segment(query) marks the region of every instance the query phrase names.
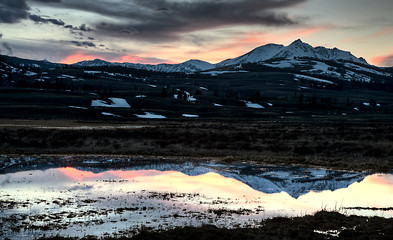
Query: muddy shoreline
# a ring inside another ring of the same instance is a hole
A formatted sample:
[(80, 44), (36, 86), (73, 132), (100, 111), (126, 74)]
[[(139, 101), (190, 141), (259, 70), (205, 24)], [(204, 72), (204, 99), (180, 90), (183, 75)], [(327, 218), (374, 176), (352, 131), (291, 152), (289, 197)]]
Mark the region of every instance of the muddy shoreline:
[(308, 215), (303, 217), (287, 218), (280, 217), (266, 220), (260, 223), (260, 227), (252, 228), (237, 228), (233, 229), (219, 228), (210, 225), (206, 225), (201, 227), (181, 227), (165, 231), (153, 231), (146, 229), (134, 237), (121, 236), (115, 237), (101, 237), (87, 236), (83, 238), (70, 238), (58, 236), (38, 238), (42, 240), (52, 240), (56, 239), (71, 240), (81, 239), (86, 240), (105, 239), (124, 239), (137, 240), (166, 239), (170, 240), (175, 239), (195, 240), (210, 239), (237, 239), (241, 240), (246, 239), (252, 240), (257, 239), (351, 239), (390, 239), (393, 234), (393, 219), (388, 219), (377, 217), (367, 218), (369, 217), (346, 216), (337, 212), (332, 212), (322, 211), (312, 215)]

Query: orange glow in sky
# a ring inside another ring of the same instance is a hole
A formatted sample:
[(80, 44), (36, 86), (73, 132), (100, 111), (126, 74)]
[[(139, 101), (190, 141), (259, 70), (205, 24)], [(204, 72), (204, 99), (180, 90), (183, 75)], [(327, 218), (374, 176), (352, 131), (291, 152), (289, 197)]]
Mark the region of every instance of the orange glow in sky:
[(76, 63), (82, 61), (89, 60), (93, 60), (101, 57), (97, 56), (91, 55), (88, 55), (81, 53), (76, 53), (68, 56), (64, 59), (60, 61), (60, 63), (67, 64), (71, 64)]
[(379, 66), (384, 66), (384, 65), (388, 66), (390, 65), (386, 64), (389, 59), (393, 59), (393, 52), (392, 55), (380, 56), (373, 57), (371, 60), (371, 64), (372, 63)]

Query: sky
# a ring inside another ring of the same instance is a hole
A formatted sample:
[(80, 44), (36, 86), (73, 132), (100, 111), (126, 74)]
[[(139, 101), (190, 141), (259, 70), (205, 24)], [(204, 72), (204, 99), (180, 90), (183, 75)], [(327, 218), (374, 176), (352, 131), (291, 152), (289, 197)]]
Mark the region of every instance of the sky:
[(126, 62), (150, 64), (167, 63), (180, 63), (193, 58), (215, 63), (242, 55), (261, 45), (272, 43), (288, 45), (299, 38), (313, 46), (336, 47), (350, 52), (356, 56), (365, 58), (369, 63), (379, 66), (393, 66), (393, 0), (387, 0), (224, 0), (4, 0), (0, 0), (0, 54), (40, 60), (45, 59), (54, 62), (71, 63), (98, 58), (114, 62)]

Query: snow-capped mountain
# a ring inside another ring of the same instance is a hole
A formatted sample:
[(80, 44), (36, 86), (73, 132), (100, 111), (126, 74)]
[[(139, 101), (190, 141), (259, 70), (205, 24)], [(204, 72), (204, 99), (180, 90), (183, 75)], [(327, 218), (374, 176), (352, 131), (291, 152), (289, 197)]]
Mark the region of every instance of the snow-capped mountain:
[(255, 49), (237, 58), (225, 60), (217, 64), (217, 67), (222, 67), (232, 65), (236, 65), (244, 63), (252, 63), (264, 61), (272, 58), (279, 52), (286, 47), (282, 46), (284, 45), (271, 44), (267, 44), (267, 45), (262, 46)]
[(198, 60), (191, 60), (178, 64), (159, 64), (155, 65), (147, 64), (123, 63), (113, 63), (98, 59), (88, 61), (84, 61), (74, 64), (74, 66), (83, 67), (89, 67), (112, 66), (121, 66), (126, 67), (143, 70), (162, 72), (179, 72), (192, 73), (196, 72), (203, 71), (215, 68), (215, 65), (204, 61)]
[(247, 63), (252, 63), (265, 61), (270, 59), (281, 58), (289, 59), (302, 58), (309, 58), (321, 60), (338, 61), (347, 61), (362, 64), (368, 64), (363, 58), (358, 58), (353, 55), (349, 52), (345, 51), (335, 48), (331, 49), (323, 47), (315, 47), (315, 48), (308, 44), (303, 42), (299, 39), (287, 46), (273, 44), (269, 44), (259, 47), (244, 55), (237, 58), (231, 59), (226, 60), (217, 64), (220, 67), (238, 64)]
[(178, 64), (159, 64), (155, 65), (147, 64), (123, 63), (113, 63), (98, 59), (90, 61), (84, 61), (74, 64), (74, 66), (85, 67), (114, 66), (120, 66), (144, 70), (163, 72), (177, 72), (192, 73), (230, 66), (239, 66), (246, 63), (262, 63), (274, 59), (288, 60), (303, 59), (307, 58), (308, 59), (342, 62), (349, 62), (364, 65), (369, 65), (363, 58), (358, 58), (349, 52), (335, 48), (331, 49), (323, 47), (313, 47), (299, 39), (287, 46), (276, 44), (269, 44), (261, 46), (239, 57), (232, 59), (228, 59), (216, 64), (212, 64), (201, 60), (191, 60)]
[(88, 60), (79, 62), (73, 65), (83, 67), (92, 67), (109, 66), (114, 65), (113, 63), (109, 62), (100, 59), (96, 59), (94, 60)]
[(158, 164), (137, 166), (132, 168), (134, 170), (147, 170), (170, 171), (178, 171), (190, 176), (195, 176), (213, 172), (217, 173), (225, 177), (236, 179), (248, 185), (254, 189), (266, 193), (276, 193), (285, 192), (295, 198), (313, 191), (334, 190), (347, 187), (355, 182), (359, 182), (363, 180), (366, 175), (364, 173), (344, 172), (320, 169), (316, 169), (288, 166), (263, 166), (248, 164), (250, 165), (226, 165), (213, 163), (201, 164), (195, 164), (189, 163), (187, 164)]

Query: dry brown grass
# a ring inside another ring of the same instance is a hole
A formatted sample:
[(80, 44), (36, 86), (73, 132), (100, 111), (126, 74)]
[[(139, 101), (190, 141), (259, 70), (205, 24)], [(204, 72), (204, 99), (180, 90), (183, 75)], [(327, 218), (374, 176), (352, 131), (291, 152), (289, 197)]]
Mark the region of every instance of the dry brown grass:
[[(72, 128), (58, 128), (55, 123), (51, 123), (48, 129), (36, 126), (46, 126), (45, 122), (4, 127), (0, 128), (0, 153), (5, 154), (91, 154), (98, 155), (102, 154), (125, 155), (211, 157), (227, 161), (252, 161), (277, 164), (297, 164), (356, 170), (393, 171), (393, 123), (322, 123), (313, 122), (309, 123), (299, 122), (215, 122), (191, 121), (189, 122), (164, 122), (121, 124), (112, 124), (108, 127), (100, 128), (98, 123), (59, 123), (63, 126), (72, 126)], [(94, 126), (94, 128), (77, 128), (85, 125)]]

